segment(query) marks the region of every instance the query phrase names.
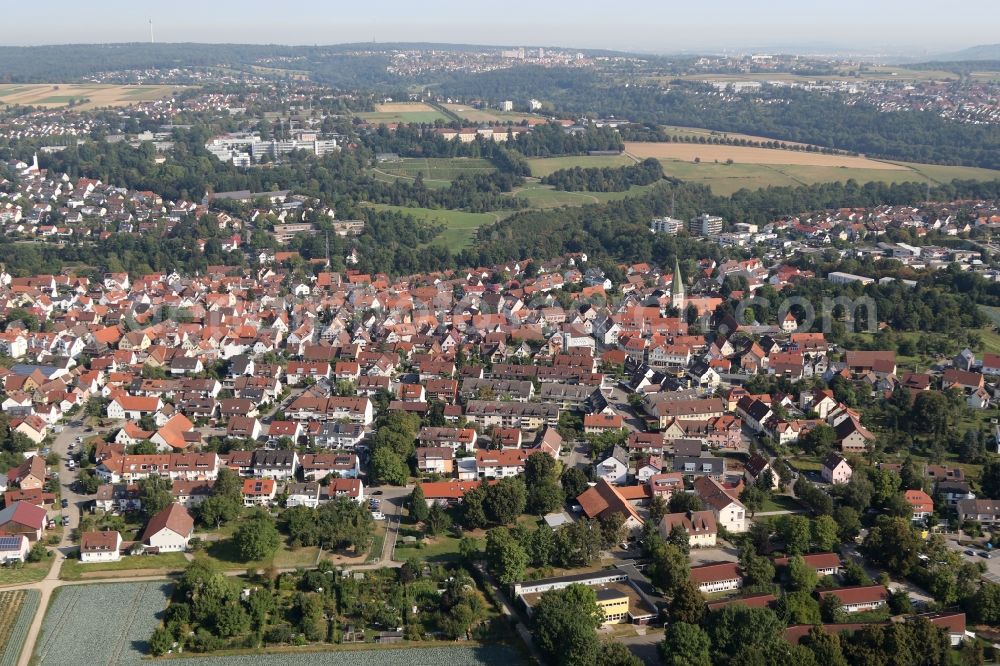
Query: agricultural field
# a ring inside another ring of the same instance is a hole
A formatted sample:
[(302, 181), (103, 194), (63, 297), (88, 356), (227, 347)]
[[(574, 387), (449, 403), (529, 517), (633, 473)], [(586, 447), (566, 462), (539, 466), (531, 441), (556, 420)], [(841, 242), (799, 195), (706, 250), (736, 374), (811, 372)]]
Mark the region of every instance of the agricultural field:
[(443, 209), (412, 208), (379, 204), (368, 204), (379, 210), (388, 210), (410, 215), (419, 219), (446, 226), (445, 231), (431, 242), (435, 244), (445, 245), (453, 251), (458, 251), (470, 245), (479, 227), (497, 222), (511, 213), (504, 211), (493, 213), (473, 213), (462, 211)]
[(437, 120), (448, 121), (446, 116), (428, 104), (416, 102), (399, 102), (393, 103), (376, 104), (374, 112), (360, 112), (355, 115), (371, 123), (432, 123)]
[(466, 121), (473, 123), (510, 123), (519, 124), (525, 121), (532, 123), (546, 122), (545, 118), (534, 114), (502, 111), (490, 109), (478, 109), (459, 104), (443, 104), (444, 108)]
[[(157, 85), (143, 85), (73, 84), (1, 84), (0, 89), (0, 105), (27, 105), (53, 108), (67, 105), (72, 101), (78, 102), (78, 108), (85, 109), (112, 106), (124, 106), (138, 102), (170, 98), (181, 86)], [(90, 100), (84, 103), (83, 99)]]
[(146, 642), (160, 622), (159, 616), (166, 607), (172, 584), (165, 582), (143, 582), (64, 586), (55, 591), (46, 613), (31, 662), (38, 665), (89, 664), (106, 664), (139, 663), (146, 654)]
[(16, 591), (0, 591), (0, 666), (14, 666), (17, 662), (32, 620), (37, 609), (41, 594), (36, 590), (18, 590)]
[(638, 159), (653, 158), (668, 161), (693, 161), (697, 158), (704, 162), (725, 161), (729, 159), (741, 164), (770, 164), (845, 167), (850, 168), (898, 170), (906, 168), (896, 164), (878, 161), (858, 156), (829, 154), (751, 147), (705, 144), (645, 142), (625, 142), (625, 152)]
[(395, 666), (401, 662), (420, 666), (519, 666), (527, 662), (514, 649), (505, 645), (425, 646), (387, 644), (389, 645), (343, 646), (324, 645), (321, 651), (299, 648), (280, 649), (263, 653), (233, 654), (185, 659), (170, 659), (169, 664), (180, 666)]
[(543, 158), (532, 158), (527, 160), (533, 177), (542, 178), (558, 170), (576, 167), (587, 168), (620, 167), (632, 165), (637, 160), (630, 158), (628, 155), (585, 155)]
[(487, 160), (476, 158), (402, 158), (397, 161), (379, 163), (374, 170), (376, 176), (390, 176), (393, 180), (397, 179), (414, 180), (419, 172), (422, 176), (425, 184), (429, 187), (447, 187), (451, 181), (461, 175), (469, 175), (479, 173), (491, 173), (497, 169)]
[(741, 189), (756, 189), (772, 186), (796, 186), (853, 179), (860, 183), (873, 181), (891, 183), (915, 182), (936, 184), (957, 179), (989, 180), (1000, 178), (1000, 171), (970, 167), (933, 165), (875, 160), (859, 156), (837, 155), (751, 147), (678, 143), (631, 142), (626, 144), (626, 152), (637, 158), (655, 157), (662, 162), (666, 175), (686, 181), (702, 183), (712, 188), (713, 192), (720, 195), (729, 195)]

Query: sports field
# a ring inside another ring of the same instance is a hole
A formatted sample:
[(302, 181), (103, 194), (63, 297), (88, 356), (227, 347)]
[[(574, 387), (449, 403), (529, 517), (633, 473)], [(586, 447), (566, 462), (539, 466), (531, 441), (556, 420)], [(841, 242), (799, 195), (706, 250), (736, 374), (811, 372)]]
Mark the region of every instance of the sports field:
[(67, 105), (72, 101), (76, 101), (80, 109), (87, 109), (110, 106), (124, 106), (138, 102), (171, 98), (175, 92), (184, 86), (155, 85), (135, 86), (97, 84), (0, 84), (0, 105), (27, 105), (54, 108)]
[(796, 186), (827, 182), (842, 182), (852, 179), (860, 183), (871, 182), (901, 183), (905, 182), (944, 183), (956, 179), (988, 180), (1000, 179), (1000, 171), (970, 167), (947, 166), (876, 160), (858, 156), (838, 155), (749, 147), (702, 144), (631, 142), (626, 144), (626, 152), (637, 159), (652, 157), (660, 159), (666, 175), (685, 181), (703, 183), (720, 195), (729, 195), (741, 189), (757, 189), (770, 186)]
[(437, 120), (448, 121), (446, 116), (427, 104), (416, 102), (392, 102), (374, 105), (375, 111), (371, 112), (361, 112), (355, 115), (371, 123), (432, 123)]
[(443, 104), (445, 108), (465, 120), (474, 123), (505, 123), (509, 122), (518, 124), (526, 120), (530, 123), (542, 123), (546, 122), (545, 118), (532, 114), (513, 112), (506, 112), (489, 109), (477, 109), (463, 104)]
[(542, 178), (558, 170), (576, 167), (587, 168), (620, 167), (634, 164), (636, 160), (631, 158), (626, 154), (619, 155), (585, 155), (543, 158), (533, 158), (528, 160), (532, 176)]

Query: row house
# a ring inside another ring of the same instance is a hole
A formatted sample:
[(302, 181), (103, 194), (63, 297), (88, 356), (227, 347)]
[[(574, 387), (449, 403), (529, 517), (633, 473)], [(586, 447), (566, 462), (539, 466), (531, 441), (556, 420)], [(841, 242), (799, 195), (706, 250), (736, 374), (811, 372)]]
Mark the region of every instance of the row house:
[(357, 478), (360, 474), (360, 465), (358, 456), (352, 453), (340, 452), (331, 452), (329, 453), (303, 454), (300, 461), (300, 465), (305, 479), (319, 481), (328, 476), (333, 475), (338, 478)]
[(517, 428), (529, 431), (534, 431), (546, 426), (554, 426), (558, 425), (560, 410), (558, 406), (544, 403), (523, 403), (507, 401), (494, 401), (470, 400), (467, 405), (465, 413), (468, 421), (482, 428), (498, 427), (503, 428)]
[(176, 453), (166, 454), (111, 456), (99, 462), (95, 470), (104, 483), (130, 483), (153, 476), (160, 476), (172, 480), (186, 480), (190, 481), (213, 480), (217, 478), (220, 462), (219, 456), (214, 453)]
[(428, 447), (447, 447), (455, 451), (471, 452), (475, 449), (478, 436), (476, 430), (472, 428), (426, 427), (422, 427), (418, 435), (418, 441), (421, 446)]

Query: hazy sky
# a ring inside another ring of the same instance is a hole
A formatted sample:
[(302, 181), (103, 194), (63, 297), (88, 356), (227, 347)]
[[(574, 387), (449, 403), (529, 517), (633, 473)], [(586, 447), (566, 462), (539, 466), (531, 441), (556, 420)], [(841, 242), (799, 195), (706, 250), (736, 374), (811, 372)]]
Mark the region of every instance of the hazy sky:
[(833, 46), (874, 52), (934, 53), (1000, 41), (1000, 0), (952, 0), (944, 3), (927, 0), (664, 0), (548, 0), (507, 0), (484, 2), (449, 0), (316, 0), (312, 2), (297, 0), (168, 0), (164, 2), (50, 0), (46, 2), (3, 2), (5, 45), (147, 41), (149, 19), (153, 19), (156, 41), (328, 44), (359, 41), (423, 41), (461, 43), (544, 45), (650, 51), (663, 53), (782, 46), (822, 51)]

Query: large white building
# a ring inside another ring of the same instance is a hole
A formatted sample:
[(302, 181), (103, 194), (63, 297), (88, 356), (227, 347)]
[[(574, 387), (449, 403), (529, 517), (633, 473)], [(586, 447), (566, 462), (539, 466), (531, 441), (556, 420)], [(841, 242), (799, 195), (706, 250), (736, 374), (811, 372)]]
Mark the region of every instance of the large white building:
[(652, 232), (657, 233), (675, 234), (684, 228), (684, 224), (681, 220), (665, 216), (667, 217), (654, 218), (650, 223), (650, 228)]
[(706, 214), (691, 219), (689, 223), (689, 230), (692, 234), (704, 236), (713, 236), (719, 234), (722, 230), (724, 226), (724, 222), (723, 218)]

